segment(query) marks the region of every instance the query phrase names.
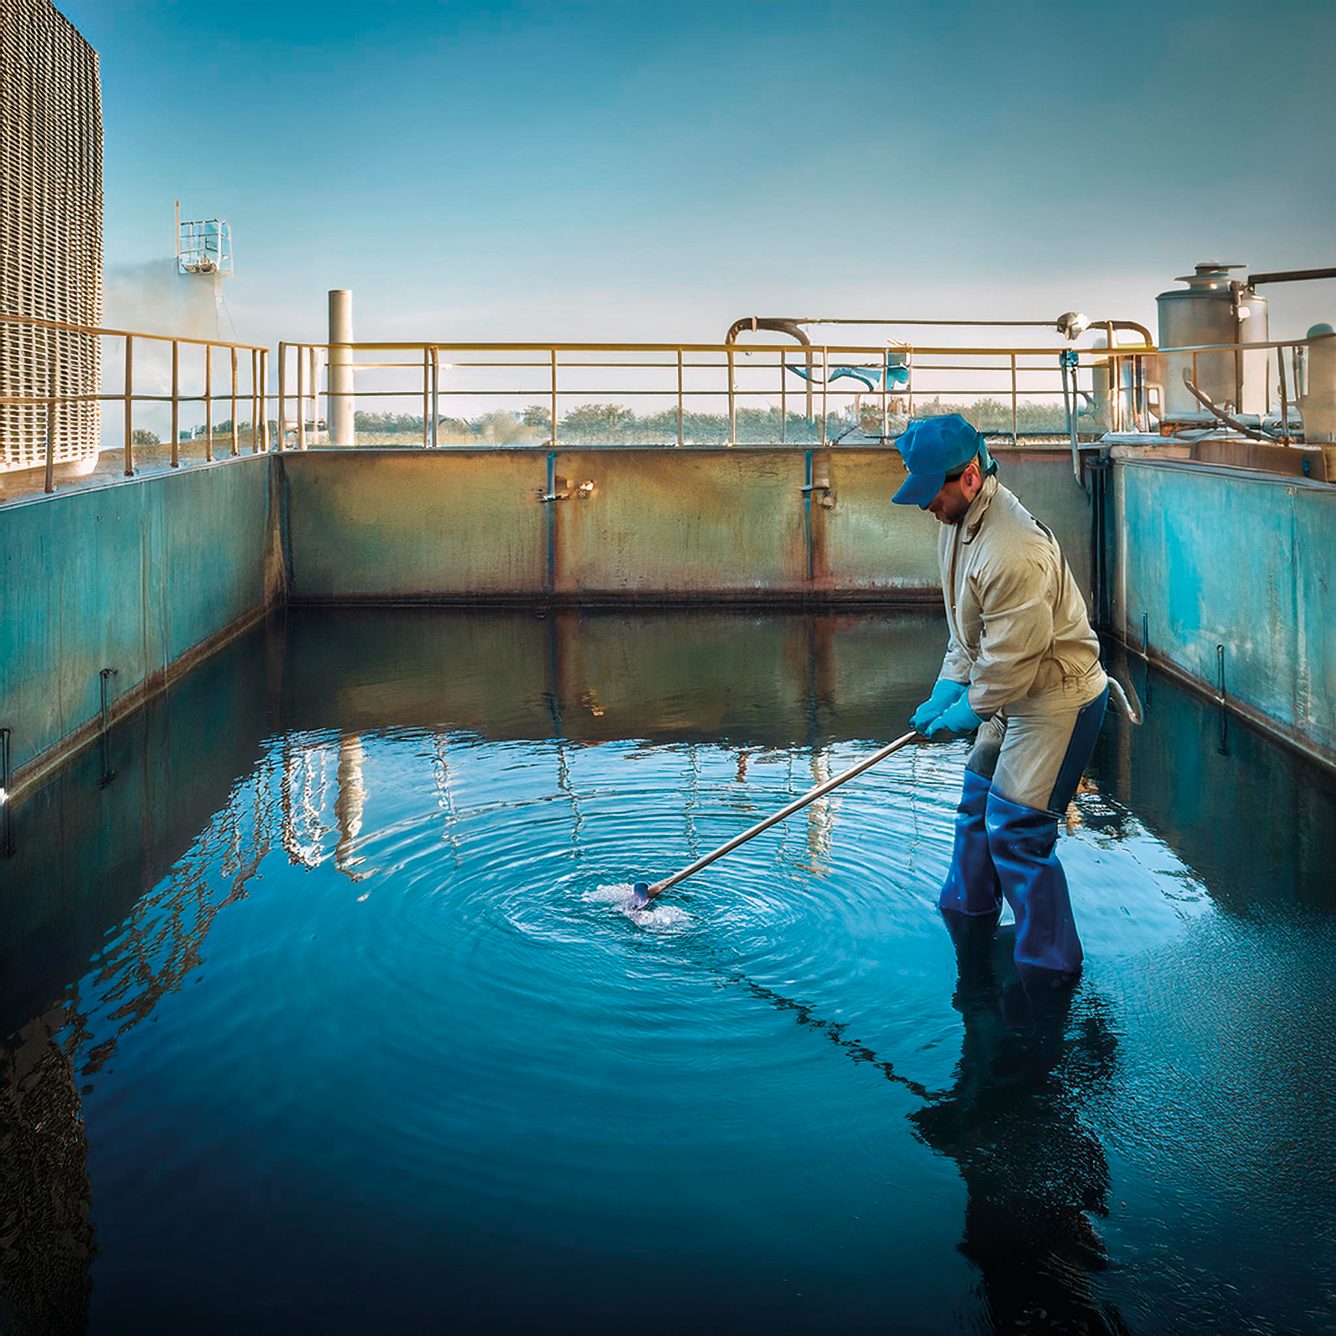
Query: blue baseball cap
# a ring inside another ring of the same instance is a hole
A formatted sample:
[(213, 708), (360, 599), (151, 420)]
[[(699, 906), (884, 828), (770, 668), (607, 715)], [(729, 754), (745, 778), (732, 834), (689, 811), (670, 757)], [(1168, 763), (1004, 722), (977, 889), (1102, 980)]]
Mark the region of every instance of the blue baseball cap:
[(908, 471), (908, 477), (891, 499), (895, 504), (914, 504), (926, 510), (943, 486), (949, 473), (964, 468), (977, 456), (981, 456), (981, 467), (986, 474), (996, 469), (987, 452), (984, 436), (956, 412), (911, 421), (896, 442)]

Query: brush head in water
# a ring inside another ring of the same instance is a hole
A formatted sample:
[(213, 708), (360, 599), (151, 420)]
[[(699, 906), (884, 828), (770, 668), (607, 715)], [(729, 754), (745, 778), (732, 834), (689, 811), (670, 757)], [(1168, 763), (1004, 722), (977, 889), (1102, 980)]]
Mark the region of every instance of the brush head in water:
[(650, 902), (648, 894), (649, 885), (645, 882), (636, 882), (633, 886), (630, 907), (634, 909), (641, 909), (647, 907)]

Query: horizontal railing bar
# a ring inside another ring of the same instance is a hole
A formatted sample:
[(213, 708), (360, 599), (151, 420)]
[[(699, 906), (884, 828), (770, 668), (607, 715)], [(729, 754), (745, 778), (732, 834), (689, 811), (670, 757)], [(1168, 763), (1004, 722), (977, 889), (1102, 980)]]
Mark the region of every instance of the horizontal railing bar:
[(88, 326), (0, 312), (0, 323), (24, 324), (42, 328), (75, 333), (93, 337), (108, 337), (142, 339), (150, 339), (162, 342), (216, 347), (252, 351), (269, 351), (265, 345), (237, 343), (175, 335), (167, 335), (135, 330), (124, 330), (115, 328)]

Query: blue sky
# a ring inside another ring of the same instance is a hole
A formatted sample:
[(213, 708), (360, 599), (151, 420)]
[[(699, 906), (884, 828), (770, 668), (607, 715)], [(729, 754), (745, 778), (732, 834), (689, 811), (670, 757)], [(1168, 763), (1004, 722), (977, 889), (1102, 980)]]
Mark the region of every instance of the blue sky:
[[(56, 0), (102, 58), (106, 255), (110, 271), (170, 255), (174, 198), (187, 216), (229, 218), (238, 257), (226, 304), (240, 339), (321, 337), (327, 288), (354, 289), (359, 337), (719, 340), (735, 316), (774, 314), (1047, 317), (1070, 307), (1154, 323), (1154, 295), (1200, 259), (1240, 260), (1259, 270), (1336, 264), (1336, 156), (1330, 117), (1336, 5), (1313, 2), (1095, 5), (724, 0), (645, 3), (285, 2), (169, 0)], [(1302, 333), (1311, 320), (1336, 317), (1336, 283), (1272, 288), (1273, 336)]]

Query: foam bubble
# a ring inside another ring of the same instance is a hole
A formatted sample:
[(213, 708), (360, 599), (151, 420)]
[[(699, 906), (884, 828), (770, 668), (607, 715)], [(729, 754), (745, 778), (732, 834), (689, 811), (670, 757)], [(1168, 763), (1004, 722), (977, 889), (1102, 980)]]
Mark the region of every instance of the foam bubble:
[(691, 915), (678, 906), (670, 904), (652, 904), (644, 908), (637, 907), (632, 883), (618, 883), (610, 885), (602, 885), (584, 894), (583, 899), (589, 903), (601, 903), (613, 905), (639, 926), (655, 930), (670, 929), (691, 923)]

